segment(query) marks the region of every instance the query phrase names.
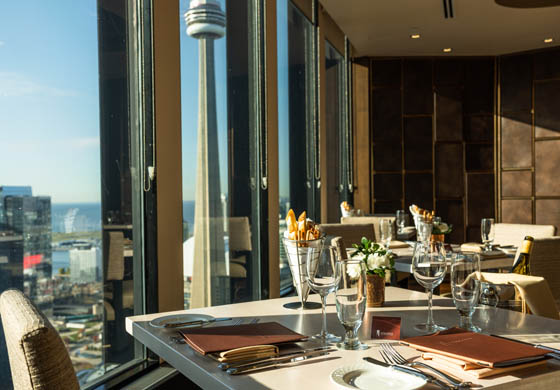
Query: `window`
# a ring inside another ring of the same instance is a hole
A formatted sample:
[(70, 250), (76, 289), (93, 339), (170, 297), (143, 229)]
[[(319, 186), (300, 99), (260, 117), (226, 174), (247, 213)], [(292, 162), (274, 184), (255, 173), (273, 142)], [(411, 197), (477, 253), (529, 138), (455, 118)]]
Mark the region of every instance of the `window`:
[(181, 2), (180, 14), (184, 16), (181, 26), (182, 149), (183, 153), (183, 223), (184, 301), (186, 309), (259, 299), (267, 296), (268, 282), (266, 224), (266, 195), (267, 187), (266, 132), (262, 124), (263, 91), (262, 50), (262, 1), (222, 1), (200, 3)]
[[(129, 76), (129, 43), (135, 36), (128, 36), (129, 13), (127, 1), (88, 1), (74, 2), (14, 2), (6, 3), (0, 16), (0, 164), (4, 168), (0, 174), (0, 289), (17, 288), (25, 292), (47, 316), (66, 344), (81, 386), (89, 386), (104, 380), (108, 375), (143, 359), (144, 352), (125, 331), (125, 316), (144, 313), (142, 256), (143, 226), (141, 188), (132, 171), (137, 170), (137, 128), (129, 122), (130, 99), (137, 91), (128, 90), (134, 84)], [(5, 387), (12, 383), (3, 333), (0, 337), (0, 379)], [(28, 15), (42, 15), (34, 19)]]
[[(314, 27), (310, 20), (289, 0), (283, 0), (277, 2), (278, 77), (278, 114), (279, 164), (279, 187), (280, 237), (286, 229), (284, 218), (290, 207), (298, 214), (305, 210), (308, 216), (318, 222), (320, 217), (320, 193), (319, 184), (318, 144), (316, 122), (315, 82)], [(281, 244), (280, 266), (281, 292), (291, 288), (292, 280), (287, 259)]]

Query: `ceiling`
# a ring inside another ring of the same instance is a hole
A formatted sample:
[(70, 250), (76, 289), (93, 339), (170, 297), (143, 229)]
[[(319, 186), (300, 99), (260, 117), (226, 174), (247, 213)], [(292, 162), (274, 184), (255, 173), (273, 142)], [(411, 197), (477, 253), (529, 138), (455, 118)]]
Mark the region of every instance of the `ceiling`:
[[(356, 56), (480, 56), (504, 54), (560, 45), (560, 6), (540, 8), (511, 8), (498, 5), (492, 0), (453, 0), (453, 18), (444, 18), (443, 0), (320, 0), (322, 5), (347, 36), (357, 51)], [(421, 35), (420, 39), (411, 39), (410, 35), (415, 32)], [(452, 48), (452, 53), (443, 53), (442, 48)], [(551, 43), (545, 43), (544, 39), (551, 37), (555, 40)]]

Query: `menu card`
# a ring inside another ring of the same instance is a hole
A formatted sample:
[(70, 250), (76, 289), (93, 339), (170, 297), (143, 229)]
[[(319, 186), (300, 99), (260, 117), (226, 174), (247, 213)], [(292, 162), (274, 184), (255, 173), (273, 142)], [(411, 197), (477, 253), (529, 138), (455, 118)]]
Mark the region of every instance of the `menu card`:
[(414, 348), (422, 351), (435, 353), (473, 363), (480, 366), (491, 367), (505, 367), (537, 360), (542, 359), (549, 351), (513, 341), (505, 339), (472, 332), (457, 328), (452, 328), (448, 330), (439, 332), (432, 335), (421, 336), (404, 339), (403, 342)]
[(276, 344), (280, 343), (301, 341), (307, 337), (291, 330), (275, 322), (227, 326), (215, 326), (211, 327), (181, 330), (180, 332), (187, 343), (195, 350), (200, 353), (205, 355), (209, 353), (224, 351), (239, 348), (251, 346)]

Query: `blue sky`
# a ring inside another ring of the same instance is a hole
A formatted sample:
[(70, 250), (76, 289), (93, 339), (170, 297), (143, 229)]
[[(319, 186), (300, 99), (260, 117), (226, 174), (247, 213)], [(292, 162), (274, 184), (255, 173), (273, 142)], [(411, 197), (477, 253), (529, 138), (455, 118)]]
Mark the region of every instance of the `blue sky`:
[[(95, 0), (58, 0), (54, 2), (27, 0), (3, 2), (0, 14), (0, 167), (0, 185), (31, 185), (35, 195), (51, 195), (53, 203), (82, 202), (100, 202), (99, 102), (98, 81), (97, 13)], [(196, 172), (196, 153), (198, 98), (198, 41), (187, 36), (183, 15), (188, 7), (188, 1), (181, 0), (178, 15), (180, 21), (183, 151), (183, 200), (193, 200)], [(227, 127), (226, 38), (215, 41), (216, 71), (216, 87), (222, 192), (227, 192)], [(287, 70), (279, 66), (280, 114), (280, 127), (287, 128), (287, 112), (281, 108), (287, 104), (287, 81)], [(280, 156), (287, 156), (287, 137), (280, 136)], [(286, 18), (286, 0), (280, 0), (279, 5), (279, 18)], [(283, 175), (281, 189), (287, 190), (287, 175)], [(287, 53), (285, 43), (278, 50)], [(278, 32), (287, 37), (287, 29)]]

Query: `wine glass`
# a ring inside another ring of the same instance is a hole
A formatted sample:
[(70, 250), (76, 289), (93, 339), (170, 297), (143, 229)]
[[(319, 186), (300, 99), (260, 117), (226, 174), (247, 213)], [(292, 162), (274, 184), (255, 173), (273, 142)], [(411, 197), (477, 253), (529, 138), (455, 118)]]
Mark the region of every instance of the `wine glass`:
[(472, 323), (472, 315), (478, 302), (481, 291), (481, 284), (478, 275), (480, 271), (480, 256), (477, 254), (470, 254), (458, 253), (453, 255), (453, 259), (451, 267), (451, 280), (450, 278), (453, 299), (456, 307), (460, 315), (460, 328), (480, 333), (481, 329)]
[(443, 243), (439, 242), (417, 242), (412, 261), (413, 274), (417, 282), (427, 290), (428, 296), (428, 315), (427, 322), (423, 324), (419, 324), (415, 326), (416, 329), (423, 332), (432, 333), (446, 328), (435, 324), (432, 311), (432, 297), (434, 288), (441, 284), (444, 278), (446, 271), (446, 257)]
[(381, 240), (383, 243), (386, 249), (389, 249), (389, 247), (393, 234), (393, 221), (389, 219), (381, 219), (380, 222), (380, 226)]
[(492, 248), (492, 244), (494, 240), (494, 218), (485, 218), (481, 220), (481, 236), (485, 251), (490, 251)]
[(423, 243), (428, 243), (430, 239), (432, 232), (433, 228), (433, 224), (423, 221), (419, 221), (418, 224), (418, 229), (417, 233), (418, 241), (422, 242)]
[(342, 262), (341, 273), (339, 283), (335, 295), (336, 306), (338, 318), (345, 329), (344, 341), (336, 344), (340, 349), (351, 350), (361, 350), (366, 349), (369, 347), (360, 341), (356, 334), (362, 323), (366, 307), (366, 275), (363, 260), (351, 259)]
[(340, 279), (341, 269), (342, 266), (337, 248), (333, 246), (326, 245), (321, 248), (309, 247), (308, 252), (307, 261), (305, 269), (306, 273), (305, 276), (310, 289), (319, 294), (322, 302), (322, 329), (320, 333), (311, 337), (321, 340), (325, 344), (328, 342), (337, 342), (342, 339), (335, 335), (328, 333), (326, 319), (326, 301), (327, 295), (335, 290)]
[(398, 233), (401, 234), (404, 232), (404, 228), (406, 224), (406, 219), (407, 215), (405, 211), (406, 210), (397, 210), (396, 215), (396, 223), (398, 227)]

